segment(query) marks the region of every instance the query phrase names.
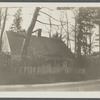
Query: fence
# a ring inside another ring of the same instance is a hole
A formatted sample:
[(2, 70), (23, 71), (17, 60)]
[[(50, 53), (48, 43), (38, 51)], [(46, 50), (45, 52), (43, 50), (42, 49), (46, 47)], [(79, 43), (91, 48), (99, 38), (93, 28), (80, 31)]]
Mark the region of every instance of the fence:
[(8, 64), (5, 65), (7, 66), (2, 66), (2, 70), (1, 69), (1, 68), (0, 66), (0, 71), (3, 71), (2, 72), (2, 74), (0, 75), (5, 76), (5, 80), (9, 80), (7, 81), (10, 82), (10, 80), (14, 82), (15, 83), (19, 82), (19, 83), (23, 82), (22, 83), (32, 82), (32, 83), (36, 82), (34, 83), (38, 82), (36, 83), (41, 82), (39, 83), (44, 82), (44, 83), (47, 82), (57, 82), (58, 80), (61, 81), (74, 81), (79, 80), (79, 77), (82, 81), (81, 75), (84, 75), (86, 71), (85, 68), (79, 68), (75, 66), (75, 62), (74, 59), (68, 59), (64, 61), (63, 60), (63, 64), (57, 64), (56, 62), (56, 65), (52, 66), (52, 64), (48, 63), (50, 64), (46, 64), (46, 63), (42, 65), (38, 64), (40, 65), (36, 65), (32, 66), (31, 64), (27, 65), (29, 64), (25, 65), (26, 64), (22, 65), (20, 64), (19, 59), (17, 62), (16, 60), (11, 62)]
[(59, 73), (70, 74), (84, 74), (85, 72), (85, 68), (79, 68), (75, 66), (75, 62), (74, 59), (67, 59), (67, 60), (62, 63), (64, 64), (57, 64), (53, 66), (51, 65), (53, 64), (47, 63), (45, 61), (45, 64), (39, 65), (32, 65), (34, 66), (30, 65), (25, 65), (23, 66), (15, 62), (11, 64), (13, 65), (9, 67), (12, 69), (13, 69), (13, 71), (17, 74), (27, 75), (25, 74), (29, 75), (34, 74), (32, 75), (41, 74), (55, 74)]

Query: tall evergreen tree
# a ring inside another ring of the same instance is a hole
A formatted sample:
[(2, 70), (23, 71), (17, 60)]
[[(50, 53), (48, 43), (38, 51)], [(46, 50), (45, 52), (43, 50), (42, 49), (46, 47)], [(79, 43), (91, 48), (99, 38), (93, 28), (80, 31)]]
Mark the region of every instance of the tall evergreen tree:
[(26, 31), (22, 29), (21, 25), (23, 20), (21, 14), (22, 16), (22, 9), (18, 9), (14, 16), (13, 24), (12, 25), (10, 29), (10, 31), (16, 32), (19, 33), (24, 31)]

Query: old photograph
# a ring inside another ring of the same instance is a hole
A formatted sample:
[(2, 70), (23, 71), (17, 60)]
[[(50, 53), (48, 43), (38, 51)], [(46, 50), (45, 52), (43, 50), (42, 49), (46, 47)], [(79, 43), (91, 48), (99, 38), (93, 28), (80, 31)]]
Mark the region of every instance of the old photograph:
[(72, 91), (100, 91), (100, 6), (99, 2), (97, 6), (88, 6), (88, 4), (85, 6), (81, 6), (77, 4), (77, 6), (69, 6), (67, 3), (63, 4), (60, 3), (58, 4), (49, 3), (44, 5), (41, 3), (38, 4), (32, 3), (29, 5), (28, 3), (24, 4), (17, 3), (11, 5), (11, 7), (9, 3), (4, 4), (0, 3), (0, 91), (56, 91), (60, 91), (58, 92), (65, 91), (65, 92)]

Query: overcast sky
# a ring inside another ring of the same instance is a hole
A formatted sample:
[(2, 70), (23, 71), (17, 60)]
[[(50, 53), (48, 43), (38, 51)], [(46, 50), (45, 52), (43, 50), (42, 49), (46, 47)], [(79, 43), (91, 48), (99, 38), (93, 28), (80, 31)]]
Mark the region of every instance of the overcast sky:
[[(23, 20), (22, 24), (22, 28), (27, 30), (27, 29), (29, 26), (32, 19), (32, 16), (34, 12), (35, 7), (23, 7), (22, 10), (22, 16)], [(13, 22), (14, 17), (13, 16), (19, 8), (8, 8), (8, 14), (6, 24), (5, 31), (8, 30), (10, 30), (8, 29), (12, 26), (11, 25)], [(62, 13), (60, 12), (62, 11), (56, 10), (56, 7), (51, 7), (49, 8), (53, 10), (54, 11), (49, 10), (46, 8), (42, 8), (41, 11), (45, 12), (58, 20), (60, 20), (60, 17)], [(49, 26), (48, 25), (46, 26), (40, 23), (36, 22), (36, 24), (34, 30), (39, 29), (37, 28), (42, 28), (42, 36), (48, 36), (49, 35), (48, 32)], [(73, 20), (74, 14), (69, 10), (68, 9), (67, 13), (69, 24), (74, 25), (75, 21), (74, 18)], [(39, 13), (38, 20), (43, 21), (41, 22), (49, 23), (48, 17), (49, 18), (47, 15), (40, 13)], [(60, 23), (52, 19), (52, 23), (59, 25), (60, 25)], [(72, 45), (71, 46), (74, 51), (74, 45), (75, 44), (71, 43)], [(98, 28), (96, 28), (95, 31), (95, 33), (98, 33)], [(94, 51), (98, 51), (98, 48), (95, 48)], [(54, 30), (53, 29), (53, 33), (56, 33), (56, 30)], [(66, 20), (66, 18), (64, 17), (65, 22)], [(59, 33), (60, 31), (61, 30), (57, 30)], [(73, 36), (73, 33), (72, 34)]]
[[(33, 7), (26, 7), (28, 8), (25, 7), (23, 8), (22, 9), (22, 16), (23, 20), (22, 24), (22, 28), (27, 30), (28, 27), (32, 19), (32, 16), (35, 8)], [(13, 15), (15, 14), (18, 9), (19, 8), (9, 8), (8, 10), (8, 14), (7, 19), (6, 26), (5, 30), (9, 30), (9, 28), (10, 28), (14, 18)], [(54, 7), (50, 9), (54, 10), (52, 11), (45, 8), (42, 8), (41, 11), (45, 12), (50, 15), (52, 16), (58, 20), (60, 20), (61, 13), (58, 9), (57, 11), (55, 6), (55, 9)], [(49, 23), (48, 17), (49, 18), (47, 15), (40, 13), (39, 13), (38, 20), (43, 21), (41, 22)], [(36, 24), (34, 30), (40, 28), (44, 29), (43, 30), (43, 33), (48, 35), (47, 30), (45, 26), (46, 25), (44, 25), (40, 23), (36, 22)], [(74, 24), (74, 20), (71, 18), (73, 17), (73, 13), (70, 11), (66, 12), (68, 13), (68, 18), (70, 23)], [(60, 25), (60, 23), (52, 19), (52, 23), (59, 25)], [(48, 24), (47, 27), (49, 28)]]

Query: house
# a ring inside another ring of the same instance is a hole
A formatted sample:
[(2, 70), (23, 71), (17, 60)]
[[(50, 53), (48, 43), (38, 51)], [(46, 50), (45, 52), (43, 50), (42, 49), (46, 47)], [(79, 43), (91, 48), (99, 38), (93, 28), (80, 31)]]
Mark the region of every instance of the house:
[[(40, 33), (39, 36), (40, 37), (35, 36), (31, 36), (31, 37), (29, 45), (27, 52), (27, 57), (29, 61), (26, 62), (26, 66), (23, 66), (25, 67), (21, 69), (21, 66), (20, 69), (25, 71), (27, 73), (35, 73), (37, 70), (37, 73), (54, 73), (58, 72), (62, 70), (64, 70), (64, 68), (69, 66), (71, 65), (68, 65), (68, 61), (69, 63), (73, 58), (74, 60), (74, 55), (71, 51), (71, 50), (67, 48), (67, 47), (64, 43), (64, 42), (59, 39), (55, 39), (46, 37), (41, 37)], [(24, 39), (23, 37), (18, 37), (20, 36), (12, 33), (7, 33), (9, 43), (11, 51), (11, 59), (14, 60), (20, 60), (20, 57), (23, 43)], [(70, 64), (72, 64), (73, 60), (72, 62)], [(22, 73), (22, 72), (23, 71), (19, 72)], [(27, 71), (28, 70), (30, 71)]]

